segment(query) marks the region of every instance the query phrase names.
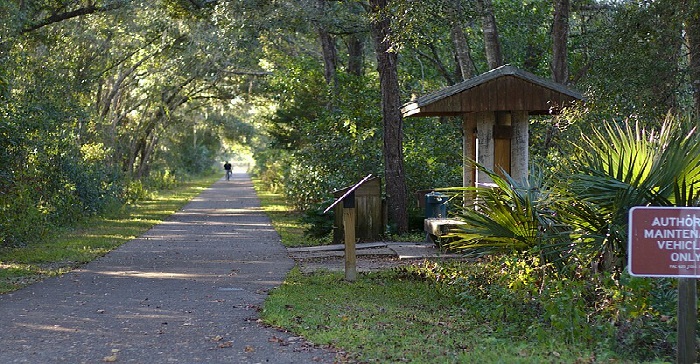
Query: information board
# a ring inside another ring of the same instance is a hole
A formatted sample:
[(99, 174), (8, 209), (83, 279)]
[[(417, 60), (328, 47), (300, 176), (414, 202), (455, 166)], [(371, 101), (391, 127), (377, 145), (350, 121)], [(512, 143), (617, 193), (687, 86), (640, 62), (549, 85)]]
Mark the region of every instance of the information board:
[(657, 277), (700, 278), (700, 207), (635, 207), (630, 210), (629, 217), (629, 230), (628, 267), (630, 274), (634, 276)]

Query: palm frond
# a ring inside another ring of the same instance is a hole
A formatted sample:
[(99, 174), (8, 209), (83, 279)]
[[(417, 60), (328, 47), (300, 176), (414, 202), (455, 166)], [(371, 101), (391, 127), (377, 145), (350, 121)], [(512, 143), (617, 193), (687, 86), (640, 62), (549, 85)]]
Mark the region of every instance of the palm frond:
[(549, 190), (544, 184), (541, 172), (534, 170), (528, 180), (519, 183), (502, 170), (502, 176), (476, 163), (477, 168), (492, 179), (496, 187), (474, 187), (459, 189), (450, 189), (451, 192), (466, 192), (475, 197), (473, 204), (465, 206), (458, 212), (457, 217), (464, 223), (453, 230), (449, 236), (453, 241), (447, 244), (449, 248), (462, 251), (476, 249), (505, 250), (525, 250), (536, 249), (542, 252), (545, 259), (561, 259), (560, 251), (568, 249), (570, 243), (569, 228), (559, 222), (549, 205), (552, 200), (549, 196)]
[(700, 183), (700, 143), (694, 129), (688, 128), (689, 121), (668, 116), (658, 132), (648, 131), (639, 126), (628, 123), (621, 125), (606, 123), (590, 136), (583, 136), (583, 141), (578, 147), (578, 155), (574, 157), (562, 180), (565, 181), (560, 191), (565, 202), (557, 206), (564, 221), (580, 232), (586, 242), (594, 244), (600, 253), (611, 248), (613, 254), (623, 257), (627, 254), (627, 218), (629, 210), (635, 206), (680, 206), (698, 203), (698, 187)]

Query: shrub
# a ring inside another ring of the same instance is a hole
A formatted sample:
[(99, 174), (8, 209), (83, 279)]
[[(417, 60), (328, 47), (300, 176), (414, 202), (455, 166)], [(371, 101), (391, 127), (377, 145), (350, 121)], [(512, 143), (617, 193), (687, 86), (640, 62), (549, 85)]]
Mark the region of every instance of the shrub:
[(333, 209), (324, 214), (323, 211), (335, 201), (332, 200), (327, 200), (323, 202), (315, 205), (305, 211), (300, 221), (308, 226), (304, 233), (306, 236), (319, 239), (327, 236), (332, 233), (334, 224), (334, 213)]
[(163, 171), (151, 172), (146, 180), (147, 189), (152, 190), (168, 190), (177, 187), (179, 182), (174, 173), (169, 170)]
[(142, 181), (137, 179), (133, 179), (131, 180), (127, 180), (123, 192), (122, 199), (127, 203), (134, 203), (140, 200), (145, 199), (149, 197), (149, 193), (147, 189), (144, 185)]
[(635, 206), (700, 206), (700, 143), (693, 119), (668, 116), (661, 124), (659, 130), (650, 130), (626, 122), (621, 125), (607, 123), (592, 132), (590, 136), (584, 135), (577, 145), (578, 152), (572, 156), (570, 163), (563, 168), (556, 186), (559, 202), (556, 208), (563, 222), (571, 227), (581, 238), (575, 241), (576, 249), (586, 253), (585, 262), (592, 264), (603, 270), (621, 270), (626, 263), (627, 251), (627, 231), (628, 211)]
[(26, 185), (13, 190), (10, 194), (4, 194), (0, 196), (0, 216), (2, 216), (0, 223), (0, 239), (2, 247), (9, 247), (20, 246), (32, 241), (39, 239), (47, 233), (48, 227), (46, 214), (37, 206), (35, 197), (32, 190), (32, 186)]
[(460, 263), (425, 262), (419, 265), (399, 268), (400, 277), (431, 281), (441, 293), (457, 298), (469, 316), (477, 319), (481, 325), (499, 321), (497, 335), (524, 337), (546, 344), (556, 341), (572, 345), (582, 345), (593, 351), (602, 347), (612, 350), (622, 357), (635, 361), (669, 360), (673, 358), (675, 345), (675, 307), (677, 300), (674, 294), (674, 281), (670, 279), (631, 278), (628, 274), (579, 272), (577, 278), (562, 277), (550, 266), (541, 264), (539, 256), (526, 253), (511, 253), (484, 257), (472, 262)]

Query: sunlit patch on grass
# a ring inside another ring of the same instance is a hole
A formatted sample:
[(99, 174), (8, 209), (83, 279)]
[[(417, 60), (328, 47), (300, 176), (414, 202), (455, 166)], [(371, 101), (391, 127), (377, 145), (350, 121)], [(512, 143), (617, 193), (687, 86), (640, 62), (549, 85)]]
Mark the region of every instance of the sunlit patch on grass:
[(35, 270), (31, 266), (26, 264), (6, 263), (0, 263), (0, 277), (14, 276), (34, 272)]
[(286, 203), (283, 194), (267, 193), (263, 191), (258, 180), (253, 180), (258, 196), (260, 199), (262, 208), (271, 219), (273, 226), (280, 236), (283, 245), (287, 247), (297, 247), (315, 245), (319, 245), (319, 241), (307, 238), (304, 233), (307, 228), (306, 224), (300, 222), (300, 213), (293, 211)]
[(0, 263), (0, 293), (5, 293), (13, 291), (29, 284), (37, 282), (45, 278), (62, 274), (68, 272), (75, 266), (74, 262), (63, 261), (59, 262), (36, 264), (30, 264), (8, 263), (6, 262)]

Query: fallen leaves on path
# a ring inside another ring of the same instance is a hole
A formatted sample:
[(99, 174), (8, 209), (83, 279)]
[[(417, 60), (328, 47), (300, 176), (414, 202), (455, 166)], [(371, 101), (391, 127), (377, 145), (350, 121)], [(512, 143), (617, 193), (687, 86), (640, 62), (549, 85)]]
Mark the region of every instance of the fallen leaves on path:
[(211, 338), (212, 343), (213, 342), (218, 342), (217, 347), (220, 348), (230, 348), (234, 345), (232, 341), (224, 341), (224, 337), (219, 335), (217, 335)]
[(118, 361), (118, 357), (117, 354), (119, 353), (119, 349), (112, 349), (112, 355), (106, 356), (103, 359), (104, 362), (116, 362)]

